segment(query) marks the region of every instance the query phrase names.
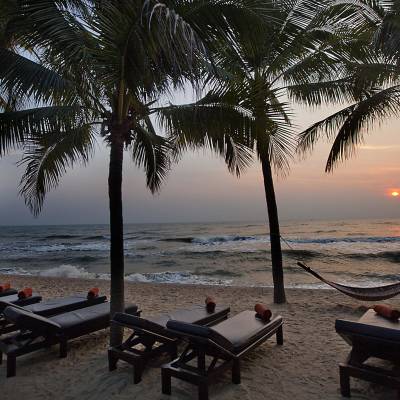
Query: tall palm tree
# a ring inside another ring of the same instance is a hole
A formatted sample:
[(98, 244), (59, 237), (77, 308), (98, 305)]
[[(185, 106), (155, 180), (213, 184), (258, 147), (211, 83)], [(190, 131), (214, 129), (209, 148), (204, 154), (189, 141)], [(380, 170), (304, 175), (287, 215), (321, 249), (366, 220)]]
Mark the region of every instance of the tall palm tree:
[[(277, 203), (274, 186), (273, 169), (282, 174), (287, 173), (290, 160), (295, 150), (297, 138), (292, 123), (292, 111), (287, 99), (293, 92), (301, 94), (308, 84), (330, 77), (335, 74), (340, 67), (339, 58), (342, 43), (338, 35), (337, 15), (327, 13), (327, 9), (331, 5), (331, 1), (297, 0), (265, 1), (269, 8), (271, 16), (275, 22), (241, 32), (234, 47), (221, 46), (216, 49), (215, 60), (217, 67), (221, 73), (210, 75), (206, 83), (209, 91), (205, 97), (191, 106), (171, 106), (160, 113), (161, 121), (169, 132), (171, 138), (177, 142), (178, 147), (196, 146), (202, 144), (202, 139), (216, 130), (224, 132), (218, 123), (220, 112), (229, 121), (230, 127), (225, 123), (228, 133), (232, 132), (232, 140), (245, 145), (256, 152), (257, 157), (261, 163), (268, 214), (270, 242), (274, 288), (274, 301), (279, 304), (286, 301), (282, 260), (281, 242)], [(237, 124), (240, 119), (240, 114), (249, 116), (245, 129)], [(234, 152), (227, 148), (226, 155), (227, 159), (235, 158)], [(214, 118), (209, 116), (214, 111)]]
[[(21, 183), (21, 193), (30, 209), (36, 214), (40, 212), (46, 193), (57, 186), (62, 175), (78, 162), (87, 163), (94, 150), (95, 136), (100, 134), (110, 149), (108, 188), (109, 192), (111, 244), (110, 252), (111, 270), (111, 314), (124, 310), (124, 254), (123, 249), (122, 172), (124, 148), (130, 152), (134, 162), (146, 171), (147, 185), (153, 192), (159, 188), (169, 169), (169, 142), (157, 133), (151, 117), (164, 111), (156, 104), (160, 97), (189, 83), (196, 87), (203, 71), (215, 72), (211, 55), (217, 42), (222, 41), (231, 45), (236, 34), (256, 21), (255, 26), (268, 17), (268, 11), (262, 0), (243, 0), (236, 2), (228, 0), (181, 0), (160, 2), (155, 0), (130, 1), (46, 0), (31, 0), (7, 2), (0, 1), (0, 9), (7, 9), (7, 15), (0, 22), (4, 39), (0, 44), (1, 63), (0, 68), (0, 156), (15, 148), (21, 149), (23, 153), (21, 164), (26, 167)], [(227, 146), (237, 155), (228, 162), (231, 169), (239, 171), (247, 156), (246, 150), (223, 135), (210, 136), (209, 146), (221, 154)], [(113, 345), (121, 342), (122, 332), (114, 327), (110, 340)]]
[(379, 0), (375, 1), (345, 1), (338, 5), (336, 11), (345, 14), (348, 21), (351, 21), (354, 31), (352, 39), (348, 44), (348, 50), (349, 58), (334, 81), (329, 83), (330, 89), (315, 97), (315, 86), (310, 86), (301, 95), (294, 93), (294, 97), (301, 97), (303, 101), (315, 104), (340, 103), (346, 103), (345, 107), (334, 114), (312, 125), (301, 134), (298, 149), (300, 153), (305, 153), (310, 151), (321, 137), (325, 136), (333, 142), (325, 168), (326, 172), (332, 172), (340, 162), (352, 156), (359, 145), (363, 143), (365, 134), (369, 132), (381, 121), (400, 114), (400, 3), (396, 0)]

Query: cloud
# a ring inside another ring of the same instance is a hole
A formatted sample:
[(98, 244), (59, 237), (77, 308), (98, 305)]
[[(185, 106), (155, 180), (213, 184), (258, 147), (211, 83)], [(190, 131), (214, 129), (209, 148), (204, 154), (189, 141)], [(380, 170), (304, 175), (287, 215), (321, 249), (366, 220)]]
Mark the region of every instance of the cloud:
[(359, 149), (364, 150), (383, 151), (390, 150), (400, 149), (400, 145), (364, 145), (359, 147), (361, 148)]

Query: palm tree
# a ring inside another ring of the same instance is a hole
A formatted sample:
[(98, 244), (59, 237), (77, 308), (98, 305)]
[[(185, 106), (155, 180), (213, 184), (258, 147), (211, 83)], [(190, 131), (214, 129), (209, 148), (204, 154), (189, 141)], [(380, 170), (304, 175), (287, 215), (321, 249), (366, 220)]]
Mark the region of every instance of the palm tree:
[[(308, 0), (292, 1), (266, 1), (275, 24), (267, 24), (241, 32), (234, 47), (221, 46), (216, 49), (215, 62), (220, 73), (209, 76), (206, 82), (209, 91), (205, 97), (191, 106), (171, 106), (160, 113), (161, 121), (179, 148), (202, 145), (209, 134), (215, 135), (215, 130), (232, 134), (232, 140), (254, 149), (261, 163), (268, 214), (274, 290), (274, 302), (281, 303), (286, 302), (277, 201), (274, 188), (273, 168), (279, 173), (284, 174), (288, 172), (290, 160), (295, 150), (297, 137), (292, 124), (292, 113), (288, 98), (292, 93), (301, 94), (309, 84), (331, 76), (340, 68), (339, 55), (342, 44), (337, 35), (338, 26), (337, 15), (326, 13), (331, 2), (325, 2)], [(228, 147), (225, 152), (226, 159), (235, 159), (235, 153)], [(246, 125), (238, 124), (241, 115), (249, 118)], [(221, 112), (226, 121), (224, 128), (218, 122)], [(249, 160), (243, 160), (237, 164), (245, 166)], [(209, 116), (214, 112), (214, 117)]]
[[(124, 149), (128, 150), (137, 166), (144, 168), (148, 186), (152, 192), (158, 190), (169, 169), (169, 142), (156, 132), (151, 116), (162, 113), (163, 109), (156, 104), (160, 97), (190, 82), (196, 87), (203, 71), (214, 71), (211, 55), (217, 42), (232, 43), (237, 32), (246, 29), (254, 21), (265, 21), (268, 13), (262, 0), (243, 0), (236, 2), (225, 0), (166, 1), (146, 0), (140, 1), (28, 0), (23, 2), (0, 2), (0, 9), (8, 11), (0, 21), (2, 30), (0, 77), (0, 156), (15, 148), (21, 149), (23, 153), (21, 164), (26, 167), (21, 183), (21, 192), (29, 208), (36, 214), (40, 213), (46, 193), (58, 185), (61, 176), (78, 162), (87, 163), (94, 150), (95, 137), (99, 134), (110, 148), (109, 176), (108, 181), (109, 195), (111, 243), (110, 253), (111, 269), (111, 314), (124, 310), (124, 254), (123, 249), (122, 172)], [(246, 158), (246, 151), (223, 135), (210, 137), (210, 147), (221, 153), (228, 145), (237, 156), (230, 161), (230, 168), (240, 170), (235, 164)], [(111, 332), (110, 342), (114, 346), (122, 341), (122, 332), (115, 327)]]
[(347, 50), (349, 57), (343, 68), (333, 81), (329, 83), (330, 89), (315, 96), (316, 85), (310, 85), (302, 95), (294, 94), (295, 97), (299, 97), (304, 101), (315, 104), (332, 103), (348, 103), (345, 107), (334, 114), (314, 124), (304, 131), (300, 136), (298, 151), (304, 153), (311, 151), (318, 140), (324, 135), (333, 142), (325, 168), (326, 172), (332, 172), (338, 163), (352, 156), (355, 152), (358, 146), (364, 142), (364, 135), (373, 129), (377, 123), (391, 116), (398, 116), (400, 111), (400, 11), (398, 1), (378, 1), (372, 2), (343, 2), (336, 7), (352, 22), (354, 33)]

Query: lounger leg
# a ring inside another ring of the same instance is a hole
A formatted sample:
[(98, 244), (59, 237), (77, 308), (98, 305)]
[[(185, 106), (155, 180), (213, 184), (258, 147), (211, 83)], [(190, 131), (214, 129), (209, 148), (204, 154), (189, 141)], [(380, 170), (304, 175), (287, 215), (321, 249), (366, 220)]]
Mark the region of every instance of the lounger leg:
[(141, 382), (143, 370), (144, 370), (144, 365), (141, 363), (144, 363), (144, 359), (143, 361), (142, 359), (140, 363), (136, 363), (133, 368), (133, 372), (134, 384), (137, 384)]
[(109, 349), (108, 352), (108, 357), (109, 371), (112, 371), (116, 369), (117, 367), (118, 357), (115, 357), (113, 350)]
[(167, 395), (171, 395), (171, 376), (166, 369), (162, 369), (161, 371), (162, 375), (162, 393)]
[(172, 344), (172, 349), (170, 354), (171, 360), (172, 361), (176, 359), (177, 357), (178, 359), (178, 350), (177, 343), (173, 343), (175, 344)]
[(240, 360), (239, 359), (235, 359), (234, 361), (233, 359), (232, 372), (232, 382), (235, 384), (240, 384), (241, 382), (240, 362)]
[(208, 382), (206, 381), (207, 382), (202, 382), (199, 384), (198, 391), (199, 400), (207, 400), (209, 399), (208, 390)]
[(0, 366), (2, 364), (3, 358), (3, 354), (0, 350)]
[(64, 358), (67, 357), (68, 350), (68, 346), (67, 339), (65, 338), (61, 338), (60, 343), (60, 347), (59, 352), (60, 358)]
[(14, 377), (16, 374), (16, 356), (12, 355), (7, 355), (7, 378), (10, 377)]
[(277, 331), (276, 336), (277, 344), (279, 345), (283, 345), (283, 328), (284, 327), (280, 326)]
[(340, 385), (341, 393), (343, 397), (351, 397), (350, 390), (350, 377), (345, 366), (340, 364), (339, 368), (340, 376)]

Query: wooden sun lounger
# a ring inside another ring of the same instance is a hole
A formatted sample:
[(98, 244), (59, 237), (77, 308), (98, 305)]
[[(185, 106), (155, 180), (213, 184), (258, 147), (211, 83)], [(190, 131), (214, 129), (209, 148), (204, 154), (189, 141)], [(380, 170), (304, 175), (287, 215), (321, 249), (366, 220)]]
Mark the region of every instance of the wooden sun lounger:
[[(48, 317), (75, 310), (98, 304), (103, 303), (107, 300), (107, 296), (101, 296), (90, 298), (85, 295), (76, 295), (72, 296), (59, 298), (49, 299), (42, 302), (28, 305), (23, 307), (23, 309), (44, 317)], [(4, 317), (0, 316), (0, 335), (12, 332), (18, 329), (16, 325), (11, 322), (6, 320)], [(0, 297), (0, 313), (2, 313), (7, 306), (21, 307), (12, 303), (3, 301)]]
[(0, 298), (6, 296), (14, 295), (18, 293), (19, 292), (15, 289), (12, 288), (5, 290), (1, 292), (0, 293)]
[[(208, 400), (209, 381), (228, 368), (232, 370), (232, 383), (239, 384), (241, 380), (240, 367), (240, 359), (251, 350), (259, 346), (271, 336), (276, 335), (278, 345), (283, 345), (283, 324), (282, 317), (277, 316), (267, 323), (257, 319), (255, 312), (249, 311), (244, 311), (212, 327), (205, 327), (174, 321), (169, 321), (166, 326), (175, 334), (188, 340), (189, 344), (179, 358), (162, 366), (162, 393), (171, 395), (171, 378), (174, 377), (188, 382), (198, 386), (198, 392), (199, 400)], [(207, 367), (206, 355), (213, 358)], [(194, 360), (198, 361), (194, 365), (190, 363)]]
[(17, 294), (14, 294), (6, 296), (0, 297), (0, 301), (3, 302), (11, 303), (22, 307), (25, 306), (41, 302), (42, 300), (42, 296), (38, 295), (37, 293), (33, 293), (32, 296), (20, 299)]
[(142, 374), (148, 361), (163, 354), (168, 354), (172, 360), (177, 357), (177, 347), (179, 342), (179, 338), (167, 329), (167, 322), (172, 319), (175, 319), (200, 325), (213, 325), (227, 318), (230, 310), (229, 307), (217, 306), (214, 312), (207, 312), (205, 305), (197, 305), (189, 308), (175, 311), (146, 319), (133, 316), (121, 313), (117, 313), (114, 317), (111, 323), (132, 330), (132, 334), (129, 337), (122, 345), (115, 347), (111, 347), (108, 352), (109, 366), (110, 371), (116, 369), (118, 360), (122, 360), (127, 362), (133, 366), (134, 380), (135, 385), (141, 381)]
[[(47, 318), (32, 313), (32, 312), (13, 307), (7, 307), (3, 313), (7, 320), (18, 326), (20, 332), (6, 337), (0, 340), (0, 361), (3, 353), (7, 356), (7, 377), (15, 376), (16, 372), (16, 359), (20, 356), (58, 343), (60, 347), (60, 357), (66, 357), (68, 349), (68, 340), (79, 337), (108, 327), (110, 323), (110, 303), (105, 302), (100, 304), (73, 311)], [(126, 307), (126, 312), (132, 314), (139, 314), (137, 305), (130, 305)]]
[(337, 320), (335, 326), (337, 333), (343, 337), (346, 342), (350, 344), (352, 348), (345, 362), (339, 365), (341, 394), (345, 397), (350, 397), (350, 377), (358, 378), (364, 380), (391, 387), (397, 389), (400, 397), (400, 374), (390, 370), (365, 364), (370, 357), (391, 361), (398, 365), (400, 358), (400, 322), (396, 321), (391, 321), (376, 314), (374, 310), (369, 310), (357, 321)]

